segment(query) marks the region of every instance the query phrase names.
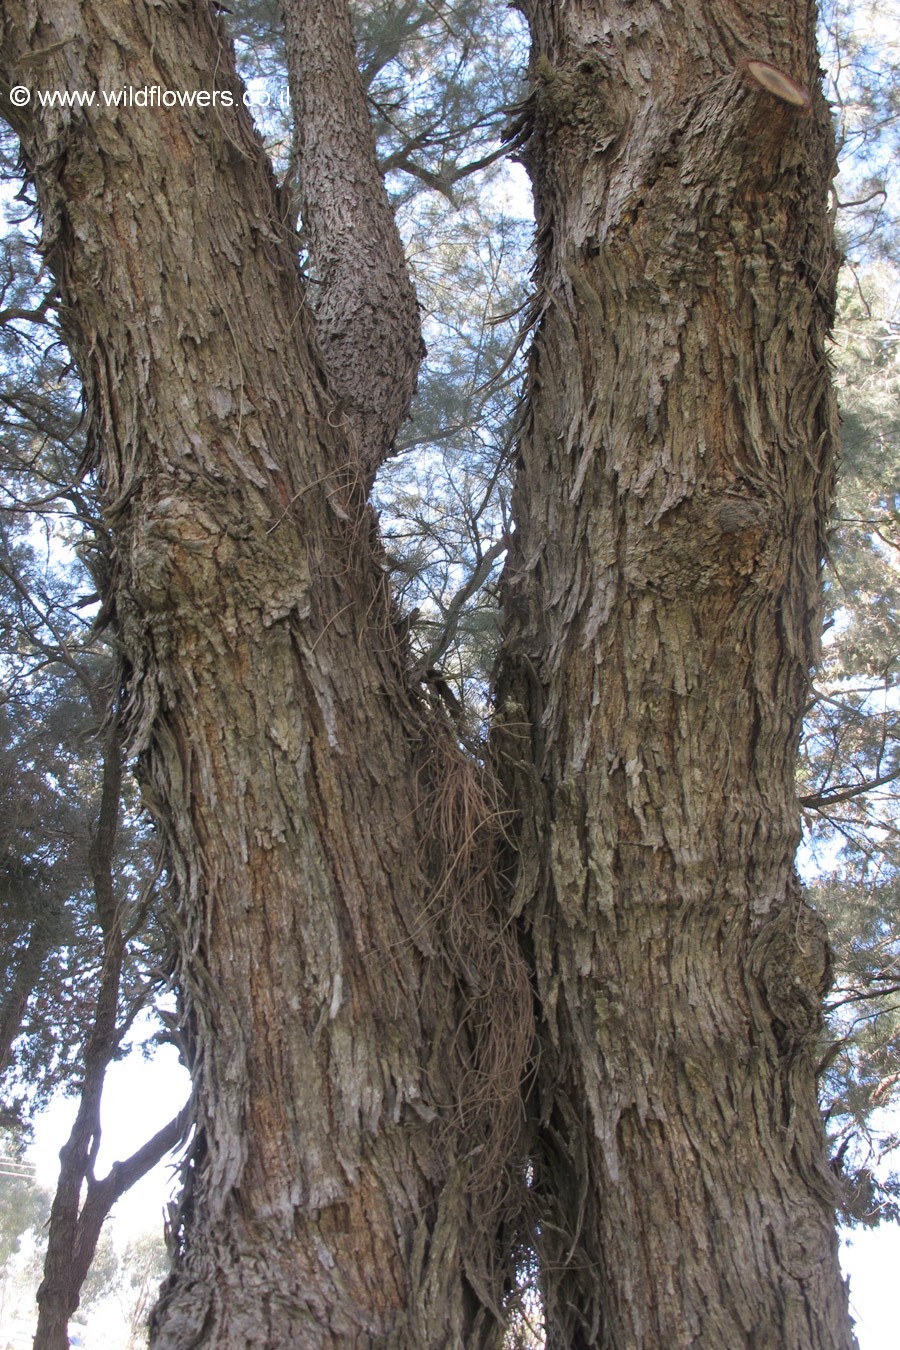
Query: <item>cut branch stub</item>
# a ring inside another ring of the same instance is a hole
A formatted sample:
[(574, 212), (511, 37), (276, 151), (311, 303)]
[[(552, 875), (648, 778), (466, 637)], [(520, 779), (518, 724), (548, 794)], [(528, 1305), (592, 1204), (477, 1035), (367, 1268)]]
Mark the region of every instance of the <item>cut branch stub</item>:
[(754, 59), (743, 62), (739, 67), (744, 75), (767, 92), (782, 101), (800, 109), (808, 113), (812, 105), (809, 93), (788, 74), (773, 64), (763, 60)]

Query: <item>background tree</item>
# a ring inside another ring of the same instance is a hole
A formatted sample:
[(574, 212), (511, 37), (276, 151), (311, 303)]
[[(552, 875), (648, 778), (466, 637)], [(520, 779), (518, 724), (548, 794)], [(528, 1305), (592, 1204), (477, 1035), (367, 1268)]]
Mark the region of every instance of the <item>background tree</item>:
[(817, 906), (828, 919), (835, 951), (835, 990), (828, 1000), (830, 1041), (823, 1051), (822, 1094), (837, 1171), (847, 1179), (845, 1217), (870, 1224), (896, 1216), (897, 1182), (885, 1165), (897, 1141), (890, 1114), (898, 1102), (895, 857), (897, 811), (896, 662), (895, 500), (897, 489), (897, 242), (895, 157), (898, 128), (896, 100), (898, 53), (889, 11), (865, 3), (824, 6), (825, 52), (841, 159), (836, 189), (838, 235), (844, 258), (834, 349), (842, 422), (842, 469), (826, 591), (826, 640), (801, 761), (800, 784)]
[(22, 1235), (44, 1223), (49, 1214), (49, 1196), (34, 1180), (33, 1168), (22, 1159), (21, 1143), (12, 1132), (3, 1129), (0, 1133), (0, 1225), (0, 1265), (5, 1265), (18, 1249)]
[(100, 1180), (93, 1171), (100, 1144), (101, 1095), (107, 1067), (119, 1054), (137, 1019), (166, 979), (159, 907), (158, 867), (131, 781), (125, 782), (121, 730), (116, 704), (119, 662), (106, 634), (99, 594), (109, 562), (109, 538), (89, 482), (82, 482), (78, 464), (84, 450), (69, 357), (58, 336), (54, 290), (36, 272), (33, 242), (15, 224), (5, 240), (0, 386), (3, 409), (3, 499), (0, 503), (0, 590), (4, 603), (0, 771), (3, 810), (1, 917), (9, 958), (2, 978), (3, 1113), (26, 1133), (31, 1114), (60, 1088), (79, 1095), (76, 1123), (62, 1154), (62, 1169), (48, 1224), (44, 1303), (63, 1306), (63, 1321), (76, 1306), (103, 1220), (116, 1199), (178, 1141), (181, 1125), (175, 1123)]
[(129, 1340), (127, 1350), (136, 1350), (147, 1343), (149, 1316), (158, 1295), (159, 1286), (169, 1271), (168, 1253), (159, 1233), (147, 1232), (131, 1240), (123, 1252), (119, 1282), (120, 1298), (129, 1323)]
[(896, 1215), (897, 1180), (876, 1181), (875, 1166), (897, 1143), (882, 1111), (898, 1097), (897, 995), (900, 990), (896, 917), (898, 735), (896, 682), (898, 670), (895, 499), (897, 484), (897, 374), (894, 324), (876, 315), (890, 314), (892, 279), (883, 266), (855, 275), (845, 289), (836, 338), (838, 386), (842, 401), (844, 458), (836, 529), (830, 545), (829, 628), (805, 741), (801, 773), (801, 800), (809, 819), (809, 846), (822, 869), (812, 891), (817, 905), (829, 920), (836, 961), (835, 989), (829, 1000), (835, 1044), (826, 1050), (828, 1066), (822, 1088), (838, 1166), (850, 1181), (849, 1217), (870, 1223)]

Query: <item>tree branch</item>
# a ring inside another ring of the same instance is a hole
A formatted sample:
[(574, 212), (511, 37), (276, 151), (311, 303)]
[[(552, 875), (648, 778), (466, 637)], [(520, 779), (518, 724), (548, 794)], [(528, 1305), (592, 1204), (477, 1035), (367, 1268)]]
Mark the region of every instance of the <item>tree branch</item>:
[(191, 1122), (191, 1100), (188, 1100), (179, 1113), (138, 1149), (126, 1160), (113, 1163), (107, 1176), (89, 1186), (88, 1196), (82, 1216), (88, 1211), (95, 1222), (99, 1214), (101, 1223), (117, 1200), (179, 1144), (184, 1137)]
[(508, 540), (505, 534), (482, 554), (469, 578), (463, 586), (458, 589), (450, 601), (445, 612), (443, 628), (439, 636), (429, 649), (419, 665), (419, 669), (424, 671), (435, 665), (449, 648), (457, 630), (462, 610), (468, 600), (488, 578), (495, 562), (508, 548)]
[(895, 781), (900, 777), (900, 767), (890, 773), (875, 778), (863, 783), (833, 791), (829, 793), (817, 793), (805, 795), (799, 798), (799, 804), (806, 809), (820, 809), (853, 799), (877, 788)]
[(316, 310), (318, 339), (333, 389), (354, 432), (362, 471), (369, 482), (391, 448), (415, 389), (422, 348), (418, 309), (395, 220), (378, 166), (365, 93), (356, 62), (347, 0), (323, 0), (312, 6), (300, 0), (283, 0), (290, 92), (296, 116), (295, 156), (304, 229), (308, 232), (318, 283)]

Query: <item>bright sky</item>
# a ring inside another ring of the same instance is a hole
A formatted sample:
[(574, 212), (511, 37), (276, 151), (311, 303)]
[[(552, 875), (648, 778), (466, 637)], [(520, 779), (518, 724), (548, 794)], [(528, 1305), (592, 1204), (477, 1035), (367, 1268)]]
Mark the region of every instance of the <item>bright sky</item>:
[(900, 1225), (891, 1223), (874, 1230), (858, 1230), (849, 1234), (841, 1246), (841, 1262), (845, 1273), (850, 1279), (850, 1303), (860, 1350), (898, 1350), (897, 1280), (900, 1269)]
[[(97, 1165), (97, 1176), (105, 1175), (113, 1161), (124, 1160), (168, 1122), (186, 1101), (190, 1080), (173, 1047), (162, 1047), (150, 1062), (137, 1053), (110, 1066), (103, 1098), (102, 1117), (102, 1143)], [(132, 1238), (156, 1227), (162, 1231), (164, 1205), (172, 1192), (172, 1159), (163, 1162), (124, 1195), (113, 1211), (114, 1239), (119, 1251)], [(66, 1141), (77, 1110), (77, 1099), (60, 1098), (37, 1120), (34, 1141), (27, 1154), (36, 1166), (36, 1180), (53, 1192), (58, 1174), (60, 1148)]]

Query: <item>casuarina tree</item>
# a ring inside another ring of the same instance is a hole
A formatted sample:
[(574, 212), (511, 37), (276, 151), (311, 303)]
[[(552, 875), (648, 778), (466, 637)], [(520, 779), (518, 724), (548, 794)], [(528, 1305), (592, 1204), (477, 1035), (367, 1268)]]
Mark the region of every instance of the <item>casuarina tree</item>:
[(145, 795), (168, 851), (183, 1023), (194, 1082), (194, 1134), (174, 1236), (175, 1264), (154, 1316), (153, 1346), (499, 1345), (541, 1307), (547, 1346), (851, 1346), (814, 1068), (829, 945), (793, 870), (800, 826), (793, 772), (819, 627), (820, 573), (833, 486), (835, 416), (825, 352), (836, 273), (827, 198), (834, 157), (830, 116), (819, 86), (814, 6), (528, 0), (530, 90), (509, 128), (535, 186), (537, 264), (489, 748), (475, 746), (406, 639), (368, 494), (409, 408), (421, 352), (418, 308), (382, 179), (344, 0), (282, 4), (295, 124), (289, 193), (278, 185), (247, 115), (222, 20), (200, 1), (5, 0), (0, 50), (3, 109), (21, 142), (86, 399), (89, 456), (113, 544), (106, 607), (123, 661), (122, 704)]

